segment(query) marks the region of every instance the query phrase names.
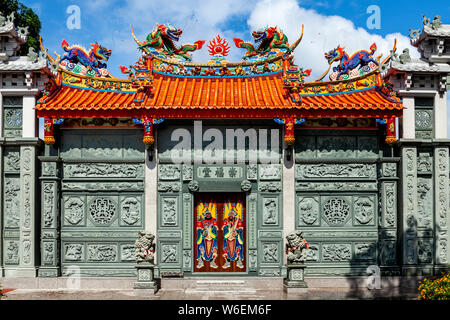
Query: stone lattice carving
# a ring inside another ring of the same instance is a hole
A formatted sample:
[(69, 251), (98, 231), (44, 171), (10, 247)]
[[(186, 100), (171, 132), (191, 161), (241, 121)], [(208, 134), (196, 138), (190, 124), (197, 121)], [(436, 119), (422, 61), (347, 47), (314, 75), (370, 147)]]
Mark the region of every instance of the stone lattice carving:
[(303, 231), (297, 231), (291, 233), (286, 236), (287, 243), (286, 244), (286, 248), (287, 260), (288, 264), (304, 263), (307, 259), (307, 253), (309, 246), (307, 242), (303, 237)]
[(327, 201), (323, 206), (323, 213), (324, 217), (328, 224), (335, 226), (339, 226), (344, 224), (347, 218), (350, 214), (350, 206), (344, 199), (340, 198), (332, 198)]
[(136, 262), (140, 263), (143, 262), (148, 262), (152, 264), (154, 263), (155, 245), (154, 241), (156, 237), (151, 233), (143, 231), (139, 231), (139, 237), (136, 241), (134, 246), (135, 250), (134, 255)]
[(113, 219), (115, 215), (116, 211), (116, 207), (115, 203), (111, 200), (107, 198), (97, 198), (90, 204), (89, 208), (89, 212), (92, 219), (96, 224), (101, 225), (106, 225), (110, 223)]

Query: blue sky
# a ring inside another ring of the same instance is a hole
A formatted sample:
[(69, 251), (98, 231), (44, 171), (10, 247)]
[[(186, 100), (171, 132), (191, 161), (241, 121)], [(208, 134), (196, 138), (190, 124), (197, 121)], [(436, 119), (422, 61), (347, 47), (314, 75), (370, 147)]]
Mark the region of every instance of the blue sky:
[[(409, 46), (408, 29), (422, 29), (422, 14), (432, 19), (437, 14), (441, 15), (443, 23), (450, 24), (450, 1), (446, 0), (421, 1), (413, 0), (382, 1), (378, 0), (336, 0), (332, 1), (318, 0), (135, 0), (55, 0), (51, 1), (21, 0), (25, 4), (34, 9), (41, 19), (42, 27), (41, 34), (44, 40), (44, 45), (52, 55), (55, 50), (62, 55), (61, 42), (63, 38), (70, 44), (79, 44), (89, 48), (89, 44), (96, 41), (113, 51), (107, 68), (115, 77), (123, 77), (119, 70), (120, 65), (128, 66), (136, 61), (140, 54), (129, 30), (132, 23), (137, 35), (142, 41), (157, 23), (170, 23), (184, 31), (179, 44), (191, 43), (197, 40), (212, 40), (218, 33), (229, 41), (231, 48), (229, 61), (239, 60), (243, 53), (241, 49), (235, 48), (232, 38), (237, 37), (249, 41), (251, 31), (268, 25), (278, 25), (287, 35), (291, 43), (298, 37), (302, 24), (305, 24), (305, 35), (302, 42), (295, 52), (295, 62), (302, 67), (314, 69), (311, 78), (322, 73), (328, 66), (322, 54), (339, 45), (345, 46), (348, 52), (360, 49), (368, 49), (373, 42), (377, 43), (379, 53), (388, 54), (396, 38), (400, 50)], [(79, 6), (81, 13), (81, 28), (69, 30), (66, 25), (69, 15), (66, 11), (70, 5)], [(367, 10), (370, 5), (377, 5), (380, 9), (380, 29), (369, 29), (367, 22), (370, 15)], [(193, 54), (194, 61), (208, 61), (207, 46)]]

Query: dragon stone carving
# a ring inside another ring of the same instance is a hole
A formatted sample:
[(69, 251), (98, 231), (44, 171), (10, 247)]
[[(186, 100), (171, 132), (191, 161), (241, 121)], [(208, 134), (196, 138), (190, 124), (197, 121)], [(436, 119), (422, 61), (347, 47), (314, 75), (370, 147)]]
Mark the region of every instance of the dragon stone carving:
[(155, 236), (151, 233), (143, 231), (139, 231), (139, 237), (135, 243), (135, 259), (137, 263), (147, 262), (152, 264), (154, 263), (155, 247), (155, 242), (154, 244)]
[(303, 237), (303, 231), (296, 231), (291, 233), (286, 236), (287, 243), (286, 244), (286, 248), (287, 260), (288, 264), (302, 264), (306, 261), (307, 257), (307, 251), (309, 248), (307, 241)]

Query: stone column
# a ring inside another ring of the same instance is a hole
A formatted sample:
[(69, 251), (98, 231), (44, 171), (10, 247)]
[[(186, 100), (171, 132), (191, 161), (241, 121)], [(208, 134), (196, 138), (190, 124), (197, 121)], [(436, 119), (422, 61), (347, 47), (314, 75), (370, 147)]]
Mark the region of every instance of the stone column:
[[(157, 182), (157, 169), (158, 147), (158, 142), (157, 127), (154, 128), (155, 132), (155, 140), (153, 148), (153, 157), (152, 161), (149, 161), (148, 152), (146, 149), (145, 156), (145, 231), (155, 234), (158, 238), (157, 229), (157, 203), (158, 199)], [(155, 253), (155, 264), (157, 264), (157, 256)]]
[(397, 260), (397, 206), (398, 202), (397, 185), (398, 178), (397, 175), (397, 162), (387, 162), (385, 163), (381, 163), (380, 178), (380, 197), (381, 195), (379, 213), (380, 211), (380, 223), (379, 228), (380, 240), (379, 249), (380, 251), (379, 256), (380, 258), (379, 263), (384, 274), (394, 275), (398, 273)]
[(436, 92), (434, 103), (434, 130), (436, 139), (447, 139), (447, 103), (446, 99), (448, 94), (445, 92), (442, 93)]
[(401, 230), (402, 238), (402, 273), (406, 275), (415, 273), (418, 260), (417, 257), (417, 214), (418, 210), (417, 195), (417, 148), (414, 146), (402, 146), (402, 200), (403, 204), (402, 209), (402, 226)]
[(435, 259), (435, 273), (437, 274), (444, 269), (448, 269), (450, 257), (448, 230), (450, 225), (449, 204), (449, 147), (438, 146), (440, 147), (435, 147), (434, 154), (434, 167), (435, 177), (434, 181), (435, 185), (434, 199), (435, 205), (435, 220), (434, 224), (435, 228), (434, 232), (435, 236), (435, 251), (434, 255)]
[(60, 182), (58, 166), (59, 157), (40, 157), (42, 166), (41, 181), (41, 240), (40, 244), (41, 264), (38, 273), (39, 277), (55, 277), (59, 276), (59, 242), (59, 233), (60, 227), (59, 223), (60, 211), (59, 201), (60, 197)]
[[(36, 250), (35, 213), (36, 202), (35, 195), (36, 190), (35, 186), (36, 172), (35, 174), (36, 164), (36, 147), (34, 143), (27, 144), (23, 143), (20, 148), (20, 231), (19, 236), (20, 240), (19, 251), (19, 264), (15, 275), (19, 277), (36, 277), (36, 258), (35, 254)], [(24, 127), (26, 127), (27, 123), (24, 123)]]
[(406, 139), (415, 139), (415, 106), (414, 97), (410, 96), (406, 97), (402, 97), (403, 101), (403, 105), (405, 108), (403, 111), (402, 129), (401, 138)]
[[(292, 153), (290, 161), (287, 160), (286, 155), (286, 145), (283, 141), (282, 162), (283, 160), (283, 229), (283, 248), (285, 247), (286, 241), (285, 237), (291, 232), (295, 230), (296, 223), (295, 222), (295, 146), (291, 147)], [(285, 253), (283, 256), (283, 264), (285, 265), (287, 262)], [(283, 131), (282, 137), (284, 137), (284, 133)]]

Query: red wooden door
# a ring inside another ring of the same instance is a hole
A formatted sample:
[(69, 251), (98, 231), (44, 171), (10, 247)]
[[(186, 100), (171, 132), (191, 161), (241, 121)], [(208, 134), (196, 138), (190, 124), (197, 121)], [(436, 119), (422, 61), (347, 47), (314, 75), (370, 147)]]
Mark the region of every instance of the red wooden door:
[(245, 194), (241, 193), (198, 193), (195, 199), (194, 238), (194, 249), (195, 253), (194, 272), (246, 272), (246, 219)]

